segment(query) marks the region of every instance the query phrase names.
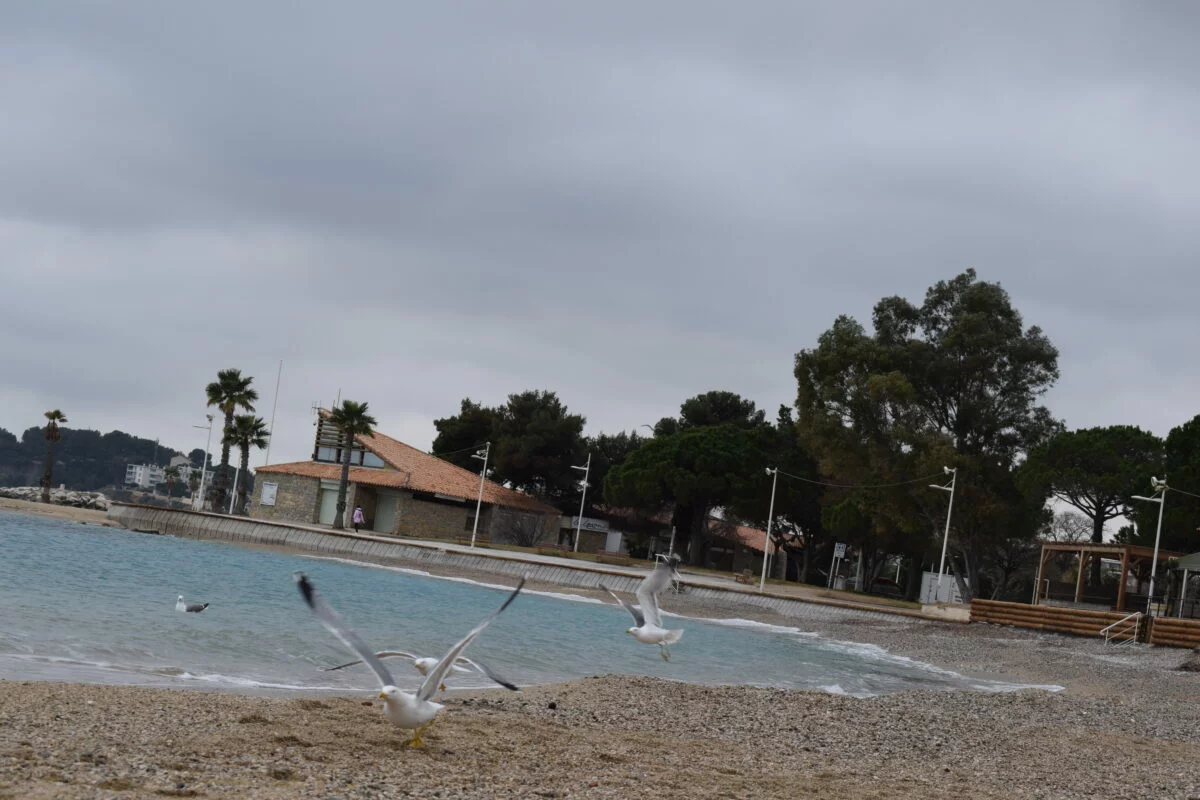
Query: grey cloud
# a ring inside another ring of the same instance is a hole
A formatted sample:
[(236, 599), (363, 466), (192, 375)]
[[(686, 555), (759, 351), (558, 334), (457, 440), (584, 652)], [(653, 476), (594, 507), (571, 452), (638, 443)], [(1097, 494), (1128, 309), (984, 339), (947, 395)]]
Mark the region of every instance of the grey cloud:
[(308, 404), (344, 392), (370, 401), (386, 427), (427, 446), (433, 418), (452, 412), (465, 394), (490, 403), (527, 386), (554, 388), (597, 429), (629, 428), (674, 411), (684, 396), (718, 386), (744, 392), (769, 410), (794, 398), (790, 359), (843, 312), (868, 323), (872, 302), (887, 294), (918, 298), (929, 284), (971, 266), (1008, 287), (1029, 323), (1043, 326), (1063, 352), (1063, 380), (1050, 399), (1068, 423), (1131, 421), (1162, 432), (1189, 417), (1198, 381), (1178, 368), (1194, 350), (1196, 141), (1200, 109), (1191, 87), (1200, 60), (1191, 41), (1200, 12), (1188, 4), (1062, 3), (693, 3), (356, 5), (262, 2), (221, 9), (142, 2), (55, 9), (47, 4), (6, 4), (1, 42), (0, 124), (0, 326), (8, 384), (0, 425), (21, 430), (50, 406), (80, 409), (72, 418), (182, 440), (203, 410), (199, 392), (219, 367), (243, 365), (269, 395), (278, 358), (286, 360), (275, 457), (305, 457)]

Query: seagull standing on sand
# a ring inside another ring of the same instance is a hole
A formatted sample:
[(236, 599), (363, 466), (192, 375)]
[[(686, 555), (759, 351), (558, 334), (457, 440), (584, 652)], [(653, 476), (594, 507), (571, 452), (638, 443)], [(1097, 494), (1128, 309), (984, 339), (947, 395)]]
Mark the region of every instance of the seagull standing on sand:
[(184, 612), (199, 613), (204, 611), (209, 605), (209, 603), (185, 603), (183, 595), (179, 595), (175, 607), (176, 612)]
[(667, 630), (663, 626), (657, 598), (670, 584), (675, 571), (672, 563), (660, 562), (651, 573), (641, 583), (636, 592), (641, 610), (626, 601), (602, 584), (598, 585), (611, 595), (632, 615), (636, 625), (626, 630), (640, 643), (660, 646), (660, 655), (667, 662), (670, 658), (669, 645), (678, 642), (683, 634), (683, 629)]
[[(381, 685), (380, 697), (383, 701), (383, 712), (395, 726), (414, 732), (406, 746), (423, 747), (421, 735), (433, 722), (444, 706), (431, 700), (446, 674), (465, 649), (498, 615), (508, 607), (521, 591), (526, 579), (522, 577), (515, 589), (496, 610), (477, 625), (436, 663), (415, 693), (404, 692), (398, 689), (387, 669), (375, 654), (324, 600), (316, 591), (311, 582), (304, 574), (297, 572), (294, 576), (303, 598), (322, 625), (359, 656), (376, 675)], [(516, 686), (504, 682), (505, 687), (516, 690)]]
[[(402, 657), (411, 661), (415, 669), (423, 676), (427, 676), (438, 665), (438, 659), (430, 657), (420, 657), (404, 651), (379, 651), (374, 654), (376, 658), (381, 659), (393, 657)], [(458, 665), (465, 664), (485, 675), (497, 683), (508, 688), (513, 688), (509, 682), (497, 676), (483, 665), (460, 655), (456, 660), (450, 671), (457, 673), (467, 673), (473, 671)], [(362, 658), (354, 661), (324, 669), (324, 671), (334, 671), (364, 663)], [(446, 688), (444, 681), (439, 687), (443, 692)]]

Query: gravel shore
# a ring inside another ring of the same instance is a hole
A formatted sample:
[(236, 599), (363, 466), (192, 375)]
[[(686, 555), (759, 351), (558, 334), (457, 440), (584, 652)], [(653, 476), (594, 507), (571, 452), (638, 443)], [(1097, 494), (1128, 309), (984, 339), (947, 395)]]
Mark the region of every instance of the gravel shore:
[(219, 693), (27, 682), (0, 682), (0, 798), (298, 797), (579, 798), (1200, 798), (1200, 675), (1175, 670), (1187, 652), (1167, 649), (1107, 650), (1097, 642), (982, 625), (874, 621), (826, 624), (824, 634), (878, 645), (953, 669), (1067, 687), (1061, 692), (1026, 690), (1010, 693), (906, 693), (868, 699), (745, 687), (701, 687), (651, 679), (610, 676), (510, 692), (451, 693), (423, 751), (402, 749), (403, 737), (383, 719), (374, 698), (266, 698)]

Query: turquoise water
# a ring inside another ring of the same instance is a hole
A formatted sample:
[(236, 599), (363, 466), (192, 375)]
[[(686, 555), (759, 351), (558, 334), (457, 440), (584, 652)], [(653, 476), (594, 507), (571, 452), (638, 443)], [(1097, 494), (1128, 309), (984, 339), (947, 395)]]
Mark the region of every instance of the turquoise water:
[[(313, 618), (298, 595), (291, 573), (304, 570), (333, 606), (374, 647), (438, 656), (503, 600), (506, 589), (388, 569), (216, 543), (171, 538), (13, 514), (0, 514), (0, 678), (74, 681), (257, 691), (369, 691), (377, 687), (365, 667), (330, 673), (319, 670), (353, 658)], [(762, 685), (870, 695), (901, 690), (1010, 689), (1014, 686), (973, 680), (867, 646), (824, 639), (789, 628), (689, 619), (671, 621), (687, 631), (666, 664), (655, 647), (637, 645), (624, 631), (631, 619), (618, 607), (572, 596), (525, 592), (467, 651), (517, 683), (527, 685), (608, 673), (648, 675), (697, 683)], [(420, 677), (401, 659), (388, 661), (399, 686), (416, 686)], [(182, 614), (173, 609), (178, 596), (212, 604), (204, 614)], [(672, 611), (687, 615), (686, 594), (663, 603)], [(453, 684), (464, 688), (487, 684), (464, 675)]]

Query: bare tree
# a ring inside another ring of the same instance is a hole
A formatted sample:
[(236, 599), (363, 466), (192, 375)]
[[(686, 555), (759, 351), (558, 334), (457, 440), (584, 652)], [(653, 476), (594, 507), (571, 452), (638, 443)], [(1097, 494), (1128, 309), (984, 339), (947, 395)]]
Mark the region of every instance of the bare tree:
[(505, 540), (515, 545), (525, 547), (535, 547), (542, 541), (546, 534), (546, 528), (543, 516), (531, 513), (495, 508), (496, 514), (492, 527), (493, 538)]

